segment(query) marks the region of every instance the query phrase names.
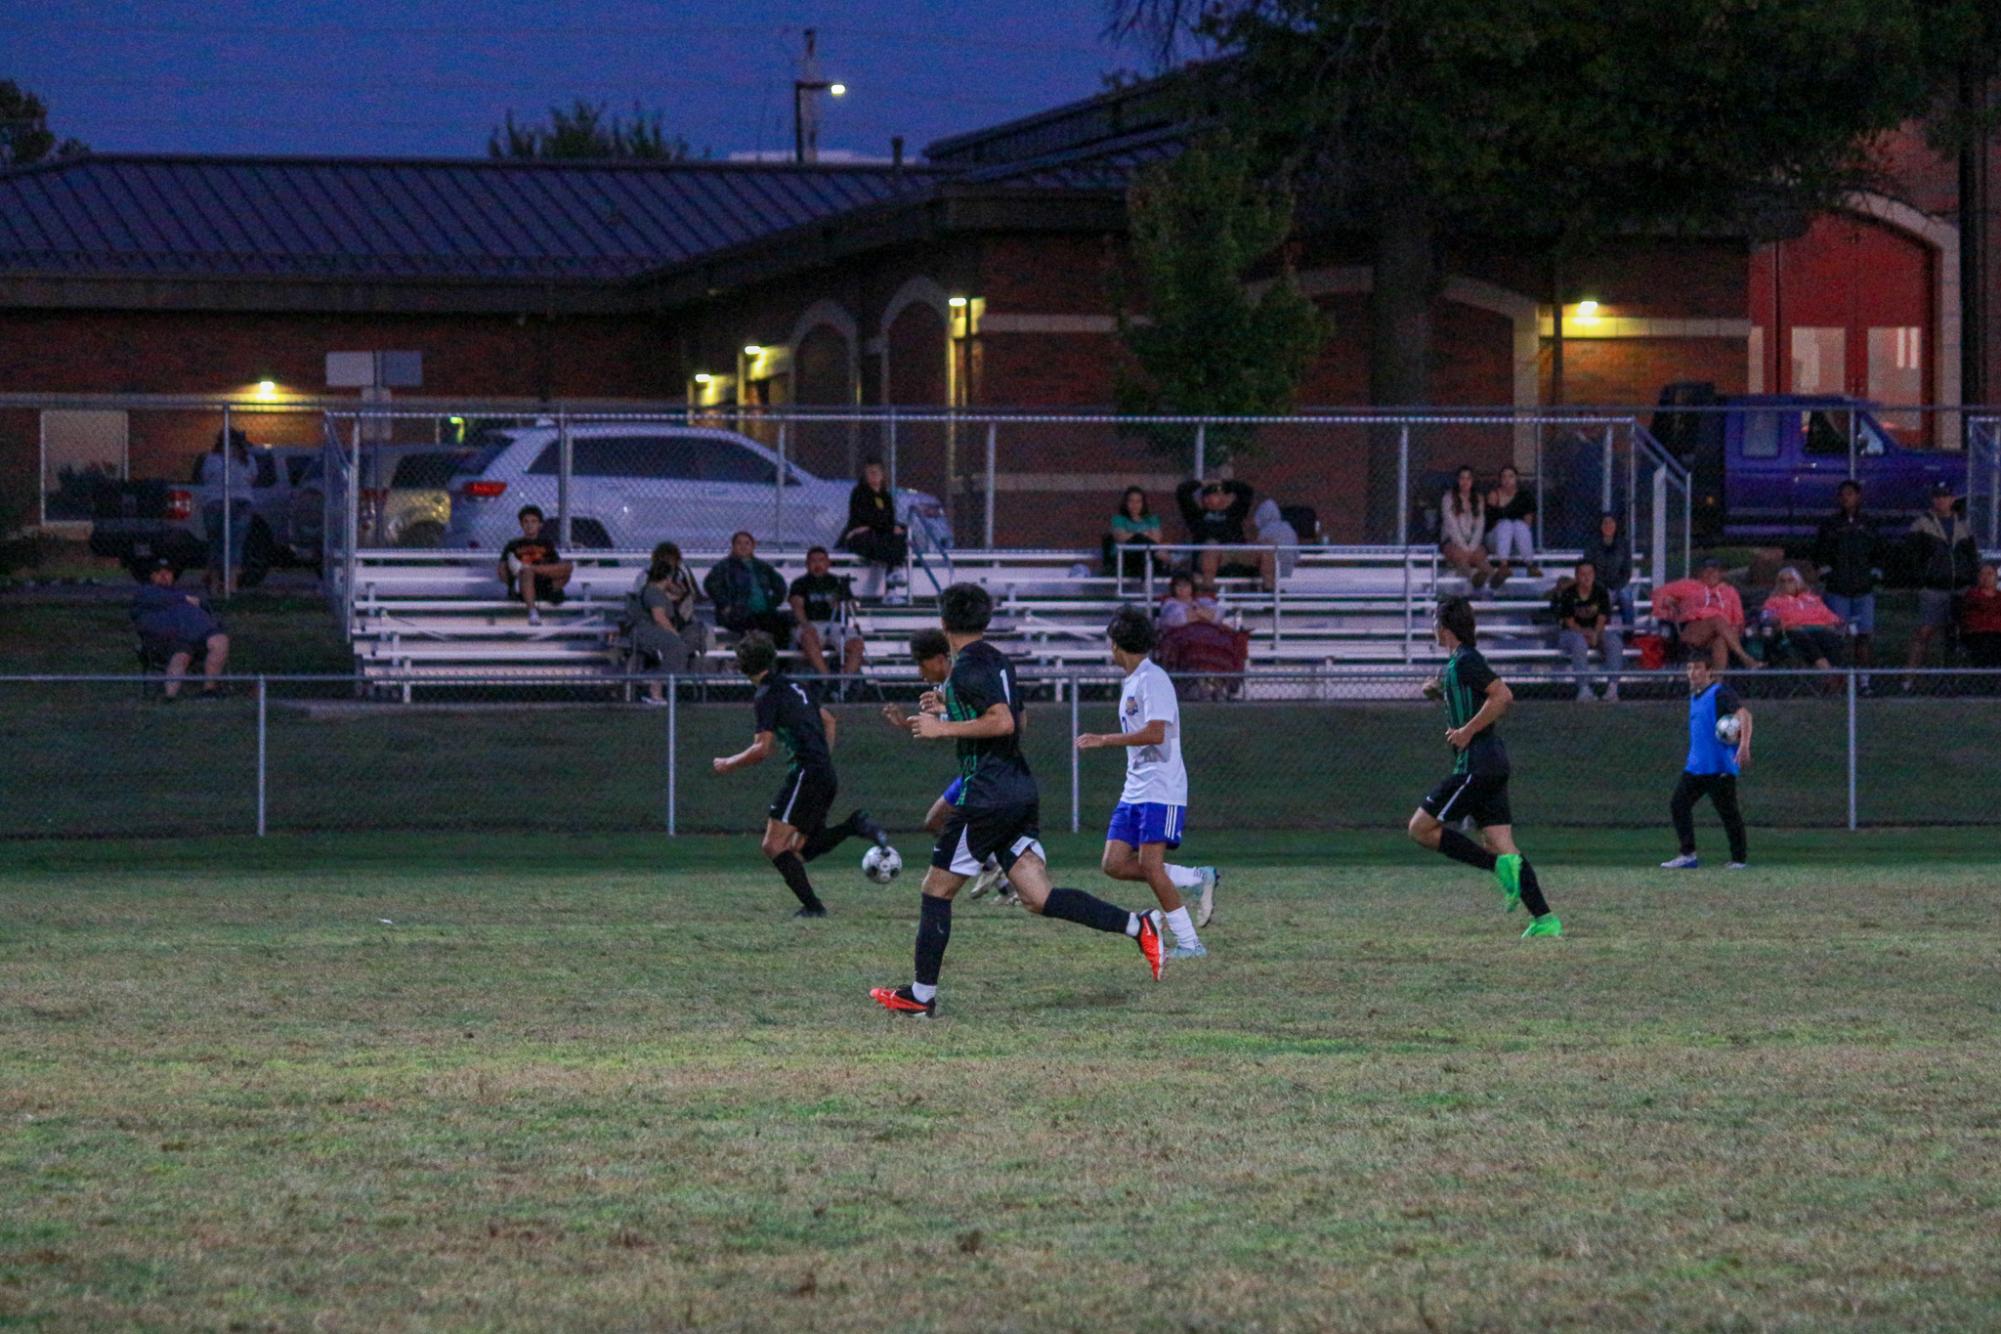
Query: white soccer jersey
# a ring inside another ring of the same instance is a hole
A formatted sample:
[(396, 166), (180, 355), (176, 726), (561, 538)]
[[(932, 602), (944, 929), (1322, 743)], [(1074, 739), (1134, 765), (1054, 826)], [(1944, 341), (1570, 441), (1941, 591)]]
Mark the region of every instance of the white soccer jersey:
[(1122, 800), (1127, 803), (1160, 803), (1175, 806), (1187, 805), (1187, 777), (1181, 753), (1178, 703), (1175, 688), (1166, 671), (1149, 659), (1124, 678), (1118, 713), (1122, 732), (1139, 731), (1157, 719), (1165, 723), (1165, 739), (1158, 745), (1126, 748), (1128, 769)]

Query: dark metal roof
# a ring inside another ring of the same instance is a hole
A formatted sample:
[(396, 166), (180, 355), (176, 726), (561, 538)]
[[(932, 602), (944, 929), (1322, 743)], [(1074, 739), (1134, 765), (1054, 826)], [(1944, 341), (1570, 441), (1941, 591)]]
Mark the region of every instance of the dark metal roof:
[(544, 163), (497, 160), (398, 160), (104, 155), (0, 172), (0, 272), (26, 273), (260, 277), (617, 279), (688, 260), (868, 205), (925, 193), (939, 174), (925, 168), (717, 163)]

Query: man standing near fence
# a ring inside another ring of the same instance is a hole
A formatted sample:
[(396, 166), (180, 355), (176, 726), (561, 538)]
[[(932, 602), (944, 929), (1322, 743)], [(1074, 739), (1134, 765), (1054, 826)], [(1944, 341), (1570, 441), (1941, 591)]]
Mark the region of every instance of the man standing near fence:
[[(1686, 664), (1691, 694), (1689, 708), (1689, 748), (1684, 770), (1671, 800), (1671, 816), (1679, 841), (1679, 855), (1661, 864), (1663, 869), (1693, 869), (1699, 866), (1692, 814), (1695, 803), (1705, 796), (1709, 797), (1724, 825), (1732, 856), (1727, 869), (1744, 869), (1747, 862), (1746, 831), (1737, 798), (1737, 778), (1751, 758), (1752, 714), (1705, 660), (1695, 657)], [(1725, 718), (1735, 718), (1734, 727), (1719, 730)], [(1726, 739), (1725, 732), (1735, 730), (1735, 742)]]
[[(1839, 509), (1819, 525), (1813, 555), (1821, 575), (1827, 608), (1841, 618), (1853, 639), (1853, 665), (1865, 672), (1873, 665), (1873, 637), (1875, 629), (1876, 588), (1881, 579), (1885, 561), (1884, 544), (1874, 520), (1861, 512), (1862, 488), (1855, 479), (1843, 480), (1838, 491)], [(1869, 681), (1865, 675), (1860, 684), (1866, 689)]]

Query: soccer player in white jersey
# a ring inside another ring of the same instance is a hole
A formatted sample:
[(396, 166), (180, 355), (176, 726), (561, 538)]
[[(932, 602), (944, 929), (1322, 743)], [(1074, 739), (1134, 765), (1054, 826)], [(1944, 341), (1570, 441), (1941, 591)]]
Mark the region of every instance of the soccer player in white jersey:
[[(1127, 776), (1123, 794), (1110, 819), (1101, 867), (1112, 879), (1145, 882), (1153, 889), (1161, 908), (1153, 916), (1164, 921), (1176, 942), (1167, 959), (1199, 958), (1208, 953), (1196, 931), (1212, 919), (1218, 874), (1214, 867), (1188, 867), (1167, 862), (1167, 852), (1179, 846), (1185, 831), (1188, 780), (1181, 752), (1178, 701), (1172, 680), (1149, 656), (1157, 640), (1153, 622), (1143, 611), (1125, 606), (1107, 628), (1113, 660), (1126, 673), (1119, 704), (1120, 733), (1079, 735), (1076, 743), (1080, 751), (1117, 746), (1127, 749)], [(1182, 890), (1199, 890), (1198, 908), (1193, 917), (1182, 899)]]

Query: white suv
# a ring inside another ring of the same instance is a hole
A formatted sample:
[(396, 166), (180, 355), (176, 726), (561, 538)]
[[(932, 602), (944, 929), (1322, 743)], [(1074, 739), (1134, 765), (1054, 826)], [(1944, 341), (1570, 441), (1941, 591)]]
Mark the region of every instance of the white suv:
[[(797, 547), (835, 544), (845, 528), (852, 483), (820, 479), (789, 463), (781, 500), (778, 487), (779, 461), (775, 451), (738, 433), (717, 429), (645, 423), (589, 423), (570, 427), (572, 473), (569, 494), (572, 545), (585, 549), (644, 550), (668, 539), (689, 550), (721, 550), (737, 530), (749, 530), (763, 545)], [(496, 550), (520, 533), (516, 515), (523, 505), (538, 505), (553, 524), (558, 514), (559, 431), (553, 424), (485, 431), (450, 481), (451, 505), (443, 546)], [(897, 514), (921, 547), (923, 533), (944, 534), (943, 509), (935, 496), (899, 489)]]

